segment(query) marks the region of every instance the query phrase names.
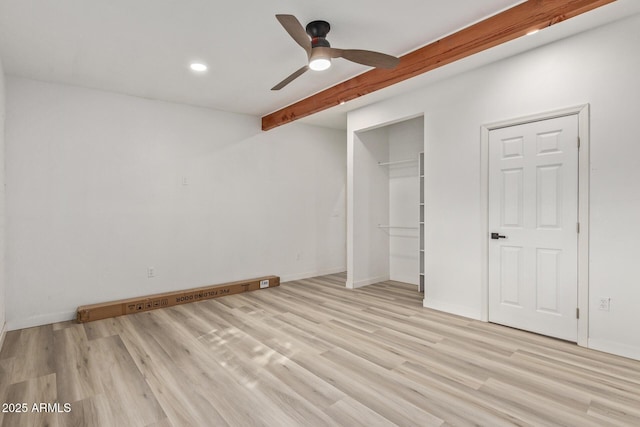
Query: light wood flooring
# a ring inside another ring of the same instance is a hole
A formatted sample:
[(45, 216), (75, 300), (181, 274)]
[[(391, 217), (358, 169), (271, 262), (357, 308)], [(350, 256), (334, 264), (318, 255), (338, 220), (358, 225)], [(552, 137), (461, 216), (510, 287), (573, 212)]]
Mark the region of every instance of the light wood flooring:
[(46, 403), (71, 403), (70, 413), (0, 413), (1, 426), (332, 426), (413, 426), (476, 425), (493, 427), (519, 425), (548, 426), (640, 426), (640, 362), (592, 351), (562, 341), (425, 309), (416, 287), (391, 281), (356, 290), (344, 289), (345, 275), (333, 275), (283, 284), (279, 287), (85, 324), (68, 322), (9, 332), (0, 354), (0, 403)]

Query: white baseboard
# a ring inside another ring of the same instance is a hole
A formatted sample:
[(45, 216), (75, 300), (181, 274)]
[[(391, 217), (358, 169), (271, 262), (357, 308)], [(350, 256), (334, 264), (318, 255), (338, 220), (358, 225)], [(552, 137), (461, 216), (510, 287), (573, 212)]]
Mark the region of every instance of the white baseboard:
[(50, 324), (59, 322), (72, 320), (76, 318), (76, 311), (66, 311), (64, 312), (52, 313), (34, 316), (27, 318), (7, 322), (7, 330), (15, 330)]
[(636, 360), (640, 360), (640, 347), (599, 339), (589, 338), (588, 341), (588, 348)]
[(7, 326), (6, 322), (4, 323), (3, 323), (1, 328), (0, 329), (0, 350), (2, 350), (3, 345), (7, 330)]
[(393, 277), (391, 275), (389, 280), (413, 285), (418, 286), (418, 281), (419, 277), (416, 273), (416, 275), (397, 276)]
[(389, 281), (390, 279), (389, 275), (383, 275), (385, 276), (381, 276), (360, 280), (353, 282), (351, 288), (358, 288), (381, 282)]
[(281, 283), (286, 282), (305, 279), (315, 277), (326, 275), (333, 274), (341, 273), (346, 271), (346, 266), (341, 266), (318, 271), (307, 272), (303, 273), (297, 273), (288, 275), (284, 275), (280, 277)]
[(479, 310), (475, 310), (469, 307), (456, 305), (425, 298), (423, 301), (423, 307), (440, 311), (447, 313), (469, 318), (477, 320), (481, 320), (481, 314)]

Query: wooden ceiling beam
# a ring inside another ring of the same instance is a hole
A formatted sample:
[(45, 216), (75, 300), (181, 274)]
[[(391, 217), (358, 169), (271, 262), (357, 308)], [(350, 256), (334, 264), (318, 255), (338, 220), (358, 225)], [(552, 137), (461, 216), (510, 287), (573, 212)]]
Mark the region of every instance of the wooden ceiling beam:
[(336, 85), (272, 113), (262, 117), (262, 130), (268, 130), (352, 100), (416, 76), (522, 36), (535, 29), (545, 28), (615, 1), (616, 0), (529, 0), (407, 54), (401, 57), (399, 65), (394, 69), (374, 69)]

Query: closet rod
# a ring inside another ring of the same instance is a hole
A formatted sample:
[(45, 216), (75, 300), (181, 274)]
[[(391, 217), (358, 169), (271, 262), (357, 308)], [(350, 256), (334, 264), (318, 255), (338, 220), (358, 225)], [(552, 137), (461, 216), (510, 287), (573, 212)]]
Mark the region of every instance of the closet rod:
[(419, 227), (414, 227), (398, 226), (386, 225), (382, 225), (378, 224), (378, 228), (382, 228), (387, 229), (391, 228), (400, 229), (419, 229)]
[(388, 162), (378, 162), (379, 167), (380, 166), (384, 166), (388, 165), (405, 163), (414, 162), (418, 161), (418, 159), (409, 159), (405, 160), (396, 161)]

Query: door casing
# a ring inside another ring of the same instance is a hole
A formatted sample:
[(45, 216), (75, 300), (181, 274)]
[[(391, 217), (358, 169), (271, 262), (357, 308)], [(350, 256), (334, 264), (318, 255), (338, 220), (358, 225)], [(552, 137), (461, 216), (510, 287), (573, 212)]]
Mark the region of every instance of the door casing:
[(579, 311), (577, 341), (578, 345), (588, 347), (589, 267), (589, 131), (589, 103), (576, 106), (492, 123), (481, 126), (481, 174), (480, 178), (481, 230), (482, 234), (481, 241), (482, 274), (481, 287), (482, 303), (481, 320), (488, 321), (489, 315), (489, 282), (488, 273), (489, 251), (489, 230), (488, 226), (489, 216), (489, 132), (496, 129), (565, 116), (578, 115), (578, 135), (580, 139), (580, 146), (578, 154), (578, 220), (580, 224), (580, 232), (578, 236), (578, 307)]

